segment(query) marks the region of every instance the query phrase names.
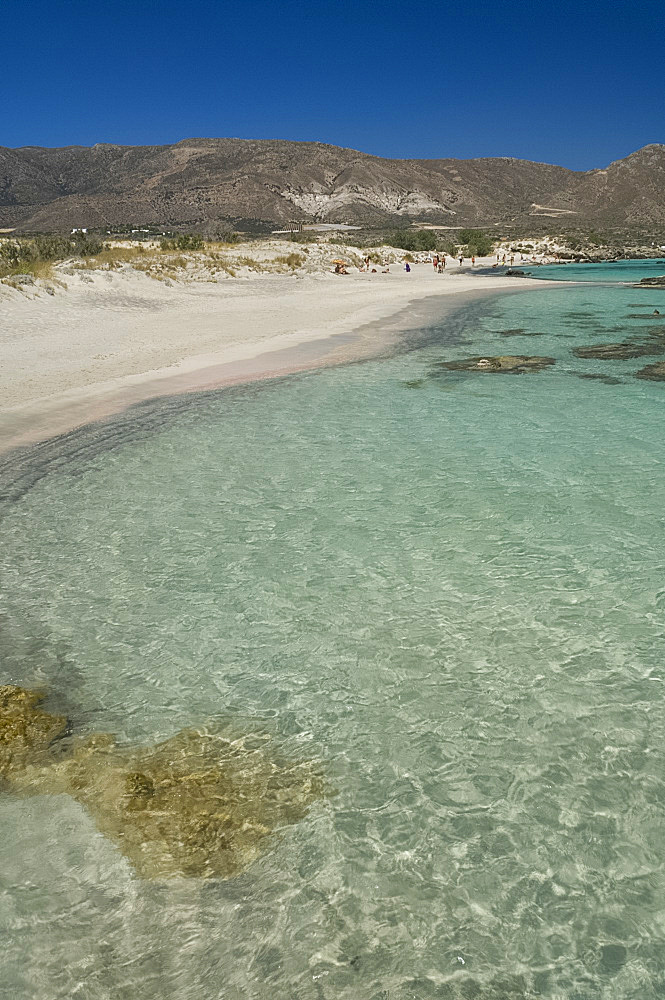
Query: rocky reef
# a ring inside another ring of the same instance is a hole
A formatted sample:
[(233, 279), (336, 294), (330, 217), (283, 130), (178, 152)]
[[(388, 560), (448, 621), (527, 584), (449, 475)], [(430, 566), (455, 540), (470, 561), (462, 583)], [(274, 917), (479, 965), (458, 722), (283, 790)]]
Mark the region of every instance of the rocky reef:
[(452, 371), (465, 371), (483, 373), (514, 374), (520, 374), (528, 372), (539, 372), (545, 368), (555, 364), (555, 359), (550, 357), (526, 356), (493, 356), (489, 357), (473, 357), (455, 361), (436, 363), (435, 368)]
[(267, 739), (229, 740), (213, 733), (184, 730), (168, 740), (151, 747), (120, 746), (110, 733), (77, 738), (68, 732), (66, 718), (40, 709), (43, 694), (18, 687), (0, 687), (0, 779), (4, 790), (23, 795), (68, 793), (89, 811), (100, 831), (116, 844), (142, 878), (195, 877), (231, 877), (245, 870), (265, 849), (272, 834), (304, 817), (312, 803), (324, 794), (322, 775), (311, 761), (279, 761), (266, 753)]
[(661, 361), (646, 366), (634, 374), (638, 378), (657, 381), (665, 381), (665, 361)]

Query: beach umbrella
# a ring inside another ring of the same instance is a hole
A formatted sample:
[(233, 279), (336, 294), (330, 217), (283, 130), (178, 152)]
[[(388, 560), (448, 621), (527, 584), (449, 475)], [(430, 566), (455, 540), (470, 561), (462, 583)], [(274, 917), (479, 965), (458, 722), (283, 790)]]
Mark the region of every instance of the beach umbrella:
[(340, 259), (337, 259), (332, 261), (333, 264), (346, 265), (348, 262), (344, 260)]

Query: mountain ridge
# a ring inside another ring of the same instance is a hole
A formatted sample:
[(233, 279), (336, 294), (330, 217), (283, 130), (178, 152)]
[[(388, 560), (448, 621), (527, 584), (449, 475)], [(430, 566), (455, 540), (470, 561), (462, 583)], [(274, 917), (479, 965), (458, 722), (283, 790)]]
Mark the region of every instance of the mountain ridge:
[(172, 144), (137, 147), (102, 142), (92, 146), (0, 148), (0, 227), (27, 231), (60, 231), (78, 227), (98, 228), (134, 224), (211, 232), (238, 220), (257, 220), (270, 225), (292, 221), (404, 226), (414, 221), (456, 226), (525, 223), (536, 217), (567, 218), (579, 224), (612, 224), (665, 223), (665, 144), (652, 143), (607, 166), (583, 171), (511, 157), (392, 159), (319, 142), (192, 137)]

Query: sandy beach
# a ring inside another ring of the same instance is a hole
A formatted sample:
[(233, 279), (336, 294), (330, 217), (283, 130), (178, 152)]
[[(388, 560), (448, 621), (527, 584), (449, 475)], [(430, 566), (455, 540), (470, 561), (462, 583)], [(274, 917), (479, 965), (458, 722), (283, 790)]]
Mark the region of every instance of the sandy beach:
[(352, 271), (346, 276), (328, 272), (287, 275), (257, 274), (204, 283), (164, 283), (131, 268), (120, 271), (70, 271), (52, 295), (38, 285), (19, 290), (0, 289), (0, 449), (4, 450), (54, 436), (148, 398), (282, 374), (323, 364), (339, 363), (386, 350), (401, 330), (421, 326), (430, 318), (463, 305), (468, 298), (534, 286), (528, 279), (480, 276), (454, 263), (442, 276), (427, 264), (415, 264), (407, 275), (400, 264), (392, 264), (388, 274)]

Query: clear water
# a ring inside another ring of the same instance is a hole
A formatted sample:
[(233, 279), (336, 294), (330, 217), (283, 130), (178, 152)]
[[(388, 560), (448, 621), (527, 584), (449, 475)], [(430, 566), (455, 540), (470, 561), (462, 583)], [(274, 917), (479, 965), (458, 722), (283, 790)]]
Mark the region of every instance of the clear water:
[[(571, 347), (644, 332), (660, 297), (632, 289), (587, 286), (537, 290), (484, 302), (430, 333), (428, 345), (399, 357), (151, 405), (16, 460), (4, 479), (2, 609), (5, 680), (47, 686), (78, 729), (114, 731), (124, 740), (148, 743), (213, 719), (235, 731), (268, 732), (280, 749), (319, 758), (335, 789), (243, 875), (230, 881), (143, 882), (77, 804), (67, 797), (0, 798), (0, 994), (20, 1000), (127, 998), (149, 1000), (493, 998), (657, 998), (665, 994), (665, 669), (665, 469), (662, 427), (665, 385), (632, 377), (650, 358), (619, 362), (581, 361)], [(433, 374), (435, 361), (490, 353), (553, 355), (557, 366), (536, 375)], [(616, 383), (581, 379), (583, 373), (610, 374)]]
[(658, 259), (628, 260), (610, 261), (598, 263), (585, 263), (558, 265), (546, 265), (529, 268), (528, 266), (516, 265), (531, 277), (550, 280), (637, 283), (643, 278), (665, 275), (665, 257)]

